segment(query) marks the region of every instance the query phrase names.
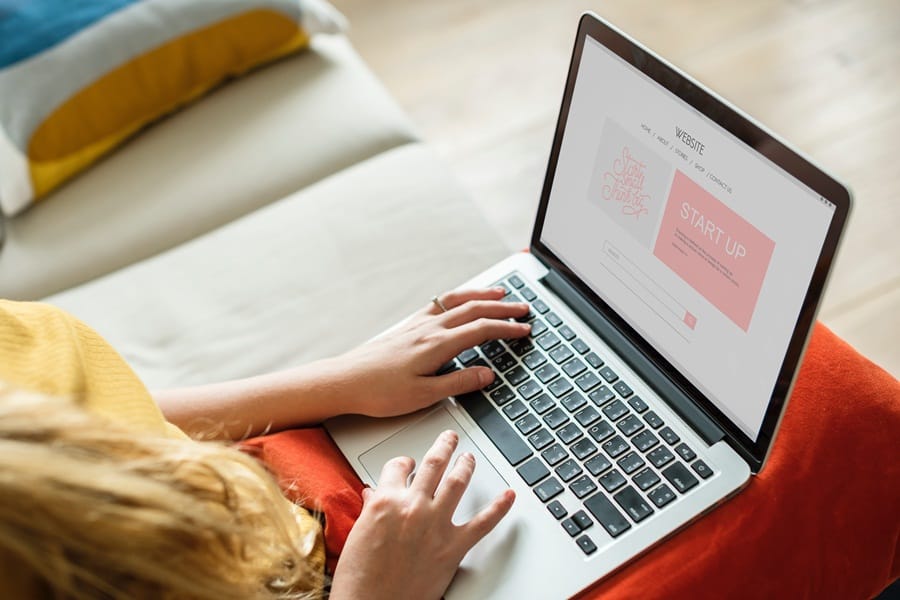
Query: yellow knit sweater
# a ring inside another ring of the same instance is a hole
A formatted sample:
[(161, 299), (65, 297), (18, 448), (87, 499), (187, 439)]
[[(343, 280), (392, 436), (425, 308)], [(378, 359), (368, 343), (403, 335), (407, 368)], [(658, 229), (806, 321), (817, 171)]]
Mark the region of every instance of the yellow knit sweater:
[[(161, 436), (187, 438), (181, 430), (167, 422), (145, 386), (120, 355), (95, 331), (62, 310), (46, 304), (13, 302), (0, 300), (0, 381), (20, 389), (72, 400), (88, 410), (108, 417), (138, 430), (157, 433)], [(301, 518), (303, 526), (319, 529), (318, 542), (309, 560), (320, 569), (324, 564), (324, 544), (319, 523), (304, 510)], [(5, 581), (0, 589), (17, 589), (15, 578), (22, 575), (0, 549), (0, 573)]]

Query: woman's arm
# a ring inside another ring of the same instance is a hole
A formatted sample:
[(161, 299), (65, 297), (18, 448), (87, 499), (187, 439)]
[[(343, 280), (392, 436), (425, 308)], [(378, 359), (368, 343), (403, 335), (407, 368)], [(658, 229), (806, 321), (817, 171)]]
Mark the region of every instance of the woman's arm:
[(431, 303), (397, 329), (341, 356), (278, 372), (229, 382), (157, 392), (154, 397), (167, 419), (192, 436), (237, 439), (292, 427), (319, 423), (330, 417), (351, 413), (375, 416), (391, 416), (415, 411), (448, 396), (480, 389), (491, 382), (494, 376), (489, 368), (473, 367), (440, 376), (433, 375), (438, 368), (463, 350), (491, 339), (523, 337), (531, 330), (529, 325), (507, 320), (528, 314), (528, 304), (500, 302), (504, 291), (493, 289), (446, 293), (442, 300), (448, 311), (443, 312)]

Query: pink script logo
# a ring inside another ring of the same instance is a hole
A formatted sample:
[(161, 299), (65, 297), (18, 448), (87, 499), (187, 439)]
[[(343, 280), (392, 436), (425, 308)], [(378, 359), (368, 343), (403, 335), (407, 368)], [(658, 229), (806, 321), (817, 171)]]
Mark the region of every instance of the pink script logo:
[(602, 193), (605, 200), (616, 201), (622, 203), (622, 213), (629, 216), (634, 216), (637, 220), (642, 215), (648, 213), (648, 209), (644, 206), (644, 202), (650, 199), (643, 191), (645, 177), (644, 172), (646, 164), (639, 161), (631, 155), (628, 147), (623, 147), (621, 158), (614, 160), (613, 171), (607, 171), (604, 175), (604, 182)]

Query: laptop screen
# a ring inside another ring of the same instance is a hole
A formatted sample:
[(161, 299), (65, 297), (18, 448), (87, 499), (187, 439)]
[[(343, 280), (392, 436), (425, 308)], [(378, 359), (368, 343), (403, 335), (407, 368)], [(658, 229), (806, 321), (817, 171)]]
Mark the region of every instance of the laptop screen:
[(836, 211), (833, 204), (614, 52), (586, 36), (571, 93), (539, 241), (751, 440), (757, 441)]

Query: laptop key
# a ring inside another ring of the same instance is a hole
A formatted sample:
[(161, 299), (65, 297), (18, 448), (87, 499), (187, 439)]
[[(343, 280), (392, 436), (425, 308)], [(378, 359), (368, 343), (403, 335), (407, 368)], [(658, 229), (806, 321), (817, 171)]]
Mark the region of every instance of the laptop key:
[(609, 366), (607, 366), (600, 369), (599, 372), (604, 379), (608, 383), (612, 383), (618, 380), (618, 376), (616, 372), (612, 370)]
[(585, 555), (589, 555), (596, 551), (597, 547), (588, 535), (583, 535), (576, 539), (576, 542)]
[(660, 446), (647, 454), (648, 461), (649, 460), (657, 469), (669, 463), (674, 459), (674, 455), (664, 446)]
[(632, 478), (635, 484), (643, 491), (645, 491), (660, 482), (660, 478), (653, 470), (646, 468)]
[(563, 323), (562, 319), (554, 312), (550, 312), (545, 315), (545, 318), (550, 325), (554, 327), (557, 327)]
[(490, 360), (504, 352), (504, 346), (498, 341), (494, 340), (481, 345), (481, 349), (487, 359)]
[(559, 398), (568, 393), (573, 389), (572, 385), (567, 379), (559, 378), (549, 384), (547, 388), (553, 396)]
[(561, 521), (561, 525), (570, 536), (574, 537), (581, 533), (581, 528), (572, 518), (568, 518)]
[(546, 502), (563, 492), (563, 487), (556, 478), (551, 477), (534, 488), (533, 489), (536, 495), (542, 502)]
[(572, 459), (568, 459), (555, 468), (555, 472), (565, 483), (579, 476), (583, 471), (582, 467)]
[(549, 352), (550, 356), (557, 364), (561, 364), (570, 358), (575, 354), (569, 347), (564, 345), (560, 345), (553, 350)]
[(542, 365), (547, 362), (547, 358), (543, 354), (542, 352), (536, 352), (538, 351), (527, 354), (523, 359), (523, 361), (528, 368), (534, 370)]
[(611, 425), (605, 421), (601, 422), (588, 428), (588, 433), (594, 440), (599, 442), (607, 438), (615, 432), (615, 431)]
[(624, 435), (629, 437), (644, 428), (644, 425), (638, 417), (634, 415), (630, 415), (622, 419), (617, 424), (617, 426)]
[(535, 371), (535, 376), (543, 383), (547, 383), (552, 380), (559, 376), (559, 372), (554, 366), (550, 364), (546, 364)]
[(587, 361), (593, 368), (598, 369), (604, 365), (604, 361), (594, 352), (591, 352), (584, 357)]
[(495, 368), (502, 373), (517, 365), (517, 361), (509, 352), (503, 352), (503, 353), (495, 357), (491, 361)]
[(443, 365), (436, 371), (435, 375), (442, 375), (450, 373), (459, 370), (460, 367), (457, 364), (455, 360), (452, 359)]
[(544, 322), (539, 319), (535, 319), (532, 325), (530, 336), (532, 338), (536, 338), (546, 331), (547, 331), (548, 327)]
[(525, 300), (529, 302), (534, 301), (537, 297), (533, 290), (527, 287), (523, 287), (525, 288), (520, 289), (520, 293)]
[(516, 366), (505, 374), (507, 380), (512, 386), (517, 386), (527, 380), (530, 376), (530, 374), (527, 370), (520, 366)]
[(561, 404), (570, 412), (574, 412), (588, 403), (583, 396), (577, 392), (573, 392), (561, 400)]
[(675, 499), (675, 494), (665, 483), (656, 488), (647, 495), (653, 503), (659, 508), (663, 507)]
[(497, 406), (502, 406), (515, 398), (515, 394), (509, 387), (504, 385), (505, 386), (500, 387), (489, 393), (491, 398)]
[(686, 462), (690, 463), (696, 456), (695, 452), (685, 443), (682, 443), (675, 447), (676, 453)]
[(537, 382), (530, 380), (525, 383), (521, 385), (517, 388), (517, 392), (526, 400), (529, 400), (538, 394), (542, 388)]
[(517, 465), (532, 455), (532, 451), (522, 440), (516, 431), (508, 424), (500, 413), (492, 407), (490, 403), (480, 392), (468, 393), (457, 397), (458, 402), (468, 413), (511, 465)]
[(649, 430), (646, 430), (634, 436), (632, 442), (641, 452), (645, 452), (650, 449), (659, 444), (658, 438)]
[(508, 343), (509, 348), (511, 349), (516, 356), (522, 356), (534, 350), (535, 348), (530, 338), (519, 338), (512, 340)]
[(479, 355), (477, 351), (473, 348), (469, 348), (460, 353), (457, 358), (462, 364), (467, 365), (478, 359)]
[(620, 380), (613, 386), (615, 390), (619, 393), (622, 398), (627, 398), (632, 395), (633, 395), (633, 391), (625, 382)]
[(595, 423), (600, 418), (600, 414), (593, 406), (589, 406), (575, 414), (575, 419), (584, 427), (588, 427)]
[(528, 414), (514, 423), (516, 427), (523, 435), (527, 435), (540, 427), (540, 422), (534, 415)]
[(549, 311), (549, 307), (540, 299), (535, 300), (531, 303), (533, 307), (538, 313), (543, 314)]
[(659, 429), (664, 423), (662, 419), (652, 410), (643, 417), (647, 424), (654, 429)]
[(568, 457), (568, 452), (559, 443), (555, 443), (541, 452), (541, 456), (551, 467), (556, 465)]
[(645, 402), (638, 396), (633, 396), (632, 398), (628, 399), (628, 403), (637, 413), (641, 413), (645, 412), (648, 408)]
[(583, 438), (571, 446), (571, 451), (579, 460), (583, 460), (597, 452), (597, 448), (589, 438)]
[(638, 523), (654, 513), (653, 509), (633, 487), (628, 486), (613, 496), (615, 501), (623, 508), (628, 516)]
[(544, 350), (548, 351), (556, 346), (561, 343), (560, 339), (554, 332), (550, 331), (545, 333), (536, 339), (536, 343)]
[(598, 480), (607, 492), (612, 492), (619, 488), (626, 483), (626, 480), (618, 470), (614, 469), (599, 478)]
[(627, 406), (619, 400), (615, 400), (602, 408), (602, 411), (612, 422), (617, 420), (629, 412)]
[(670, 427), (666, 426), (659, 430), (659, 434), (669, 445), (673, 445), (677, 444), (680, 440), (680, 438)]
[(587, 392), (596, 387), (602, 383), (595, 373), (589, 371), (576, 378), (576, 383), (581, 390)]
[(539, 451), (551, 444), (554, 440), (552, 434), (542, 427), (536, 432), (532, 434), (528, 437), (528, 441), (535, 449)]
[(512, 275), (506, 280), (515, 288), (522, 288), (524, 285), (524, 283), (518, 275)]
[(616, 462), (618, 465), (626, 475), (629, 475), (646, 464), (641, 456), (634, 452), (630, 452)]
[(557, 500), (555, 500), (547, 504), (547, 508), (552, 515), (558, 520), (563, 518), (568, 514), (566, 508)]
[(502, 411), (508, 419), (515, 420), (527, 413), (527, 407), (519, 400), (515, 400), (515, 401), (503, 407)]
[(601, 386), (601, 387), (591, 392), (589, 396), (596, 406), (601, 406), (615, 398), (615, 395), (609, 387), (605, 386)]
[(516, 294), (510, 291), (505, 297), (501, 299), (501, 302), (512, 303), (521, 303), (522, 299)]
[(585, 462), (585, 466), (591, 474), (596, 477), (610, 468), (612, 464), (606, 457), (600, 454)]
[(713, 473), (712, 469), (702, 460), (698, 460), (691, 464), (691, 467), (701, 478), (706, 479), (710, 477)]
[(580, 510), (572, 515), (572, 519), (577, 523), (582, 530), (585, 530), (589, 528), (593, 525), (593, 522), (584, 510)]
[(563, 325), (557, 329), (559, 333), (565, 340), (569, 341), (573, 340), (576, 336), (575, 332), (571, 328), (566, 325)]
[(697, 478), (681, 463), (677, 461), (662, 471), (663, 476), (680, 492), (683, 494), (698, 484)]
[(516, 470), (528, 486), (532, 486), (538, 482), (549, 476), (550, 472), (539, 458), (535, 457), (529, 460), (519, 467)]
[(584, 341), (579, 338), (576, 338), (571, 341), (572, 346), (578, 353), (583, 355), (589, 351), (589, 347)]
[(615, 459), (629, 449), (628, 443), (618, 435), (604, 443), (603, 444), (603, 449), (610, 457)]
[(549, 428), (554, 430), (560, 427), (569, 421), (569, 416), (560, 408), (558, 407), (546, 413), (542, 418)]
[(539, 414), (542, 414), (551, 408), (556, 406), (556, 402), (545, 393), (543, 393), (531, 400), (530, 404), (533, 410)]
[(570, 377), (576, 377), (587, 369), (587, 366), (580, 360), (576, 358), (563, 365), (563, 371)]
[(583, 436), (581, 429), (573, 423), (570, 423), (557, 431), (557, 435), (561, 441), (566, 444), (570, 444), (579, 438)]
[(631, 525), (621, 512), (617, 509), (603, 493), (598, 493), (584, 501), (584, 505), (597, 521), (613, 538), (617, 537), (629, 529)]
[(569, 484), (569, 488), (578, 499), (582, 498), (597, 490), (597, 486), (588, 476), (582, 476)]

